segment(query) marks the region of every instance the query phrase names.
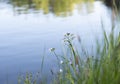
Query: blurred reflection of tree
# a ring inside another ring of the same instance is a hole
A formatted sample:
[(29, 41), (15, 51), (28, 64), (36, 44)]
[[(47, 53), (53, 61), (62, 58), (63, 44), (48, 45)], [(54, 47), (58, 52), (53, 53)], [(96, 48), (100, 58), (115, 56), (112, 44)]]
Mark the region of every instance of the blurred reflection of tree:
[(89, 12), (91, 11), (92, 3), (95, 1), (93, 0), (10, 0), (10, 3), (13, 7), (15, 13), (19, 14), (23, 13), (22, 14), (33, 12), (31, 13), (35, 12), (34, 13), (40, 12), (40, 10), (45, 14), (52, 13), (57, 16), (66, 16), (71, 15), (73, 11), (75, 8), (78, 9), (79, 9), (79, 11), (83, 9), (83, 4), (84, 6), (84, 10), (88, 11)]

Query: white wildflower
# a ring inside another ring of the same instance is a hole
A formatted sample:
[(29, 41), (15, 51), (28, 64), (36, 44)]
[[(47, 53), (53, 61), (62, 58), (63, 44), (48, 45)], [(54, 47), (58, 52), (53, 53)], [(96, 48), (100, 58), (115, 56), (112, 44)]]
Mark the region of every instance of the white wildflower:
[(52, 52), (56, 49), (54, 48), (50, 48), (49, 51)]
[(63, 61), (61, 59), (60, 64), (63, 64)]
[(69, 64), (72, 65), (72, 62), (70, 60)]
[(63, 71), (62, 69), (59, 70), (61, 74)]

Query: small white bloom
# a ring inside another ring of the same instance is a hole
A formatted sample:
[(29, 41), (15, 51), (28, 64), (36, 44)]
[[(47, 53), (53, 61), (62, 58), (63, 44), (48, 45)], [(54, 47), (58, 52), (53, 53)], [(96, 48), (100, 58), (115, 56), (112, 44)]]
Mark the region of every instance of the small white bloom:
[(62, 71), (64, 70), (60, 69), (60, 73), (64, 72)]
[(70, 60), (69, 64), (72, 65), (72, 62)]
[(54, 48), (50, 48), (49, 51), (52, 52), (56, 49)]
[(63, 61), (61, 59), (60, 64), (63, 64)]

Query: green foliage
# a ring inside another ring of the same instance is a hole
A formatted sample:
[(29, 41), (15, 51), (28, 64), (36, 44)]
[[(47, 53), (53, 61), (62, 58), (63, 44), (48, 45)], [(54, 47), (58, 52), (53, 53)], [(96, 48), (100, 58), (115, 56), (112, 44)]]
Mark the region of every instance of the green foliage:
[(37, 84), (37, 82), (39, 77), (39, 73), (38, 72), (35, 76), (31, 73), (26, 73), (26, 75), (24, 76), (19, 76), (18, 79), (18, 84)]

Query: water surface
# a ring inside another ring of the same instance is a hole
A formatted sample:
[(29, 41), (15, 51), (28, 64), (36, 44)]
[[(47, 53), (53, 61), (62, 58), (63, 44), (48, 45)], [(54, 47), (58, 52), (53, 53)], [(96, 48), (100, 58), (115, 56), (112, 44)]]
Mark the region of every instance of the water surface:
[(49, 48), (53, 47), (56, 48), (56, 52), (60, 54), (61, 53), (62, 45), (61, 47), (62, 42), (61, 41), (65, 33), (69, 32), (80, 35), (81, 38), (86, 47), (90, 49), (92, 44), (94, 44), (95, 38), (96, 37), (101, 37), (102, 34), (101, 23), (102, 20), (105, 26), (105, 30), (109, 33), (111, 29), (111, 25), (112, 13), (102, 2), (98, 1), (89, 0), (89, 2), (80, 0), (73, 0), (75, 1), (69, 0), (41, 0), (39, 3), (39, 0), (0, 0), (0, 83), (3, 84), (7, 84), (8, 81), (9, 83), (10, 84), (17, 84), (17, 80), (18, 74), (23, 74), (27, 72), (31, 72), (35, 73), (39, 71), (40, 71), (42, 58), (45, 54), (44, 69), (43, 67), (44, 71), (46, 74), (50, 72), (50, 68), (56, 71), (55, 64), (56, 58), (49, 52)]

